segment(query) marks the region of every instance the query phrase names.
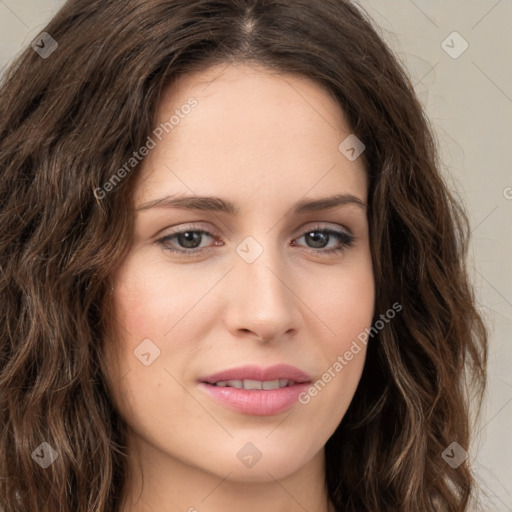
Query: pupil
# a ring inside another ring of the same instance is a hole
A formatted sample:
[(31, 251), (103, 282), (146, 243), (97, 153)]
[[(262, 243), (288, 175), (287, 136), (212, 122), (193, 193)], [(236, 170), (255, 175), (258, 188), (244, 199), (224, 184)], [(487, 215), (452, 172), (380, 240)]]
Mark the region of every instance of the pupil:
[[(187, 248), (196, 248), (199, 244), (200, 240), (199, 240), (201, 235), (199, 233), (191, 232), (185, 232), (181, 234), (180, 235), (180, 242), (184, 241), (184, 242), (183, 246)], [(194, 245), (194, 237), (196, 242)]]
[[(322, 233), (318, 232), (311, 232), (307, 234), (313, 239), (313, 243), (315, 248), (322, 247), (325, 242), (325, 240), (321, 240), (326, 238), (326, 235)], [(320, 242), (317, 241), (320, 239)]]

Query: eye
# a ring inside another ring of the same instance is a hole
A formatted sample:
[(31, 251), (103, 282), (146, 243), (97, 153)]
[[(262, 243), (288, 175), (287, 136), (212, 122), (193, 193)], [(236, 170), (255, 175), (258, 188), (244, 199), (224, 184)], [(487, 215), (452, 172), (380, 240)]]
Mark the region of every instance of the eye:
[[(316, 226), (310, 229), (297, 239), (303, 238), (311, 245), (307, 248), (312, 252), (317, 253), (338, 253), (353, 245), (356, 237), (347, 231), (337, 230), (320, 226)], [(193, 255), (202, 252), (212, 250), (212, 246), (200, 247), (205, 237), (214, 239), (215, 235), (204, 229), (196, 229), (192, 226), (167, 235), (155, 241), (165, 250), (184, 255)], [(334, 247), (326, 248), (331, 241), (337, 242)], [(297, 246), (295, 238), (291, 245)], [(215, 245), (221, 245), (223, 244), (215, 241)]]
[[(185, 253), (194, 254), (202, 251), (206, 249), (210, 249), (212, 247), (200, 247), (201, 243), (204, 239), (205, 235), (207, 237), (213, 238), (213, 235), (209, 232), (203, 229), (197, 229), (187, 228), (167, 235), (157, 241), (164, 249), (171, 252), (185, 254)], [(179, 248), (168, 245), (175, 238)]]
[[(303, 238), (309, 241), (313, 246), (308, 248), (314, 252), (327, 253), (338, 253), (353, 245), (356, 237), (347, 231), (336, 230), (320, 226), (315, 226), (314, 228), (310, 229), (299, 238)], [(332, 241), (338, 241), (333, 247), (326, 249), (325, 247)], [(292, 245), (296, 245), (294, 240)]]

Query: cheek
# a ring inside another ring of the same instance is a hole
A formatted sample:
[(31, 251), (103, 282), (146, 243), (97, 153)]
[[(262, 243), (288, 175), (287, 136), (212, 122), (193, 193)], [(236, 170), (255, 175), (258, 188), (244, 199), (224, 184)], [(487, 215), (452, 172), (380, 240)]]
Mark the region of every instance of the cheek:
[(164, 254), (149, 259), (143, 254), (136, 253), (124, 262), (122, 267), (116, 276), (114, 289), (115, 315), (118, 322), (133, 338), (139, 336), (163, 340), (169, 338), (173, 329), (179, 329), (179, 323), (199, 297), (205, 294), (210, 284), (195, 278), (190, 267), (190, 272), (181, 268), (177, 271), (171, 272), (166, 264)]
[[(187, 345), (188, 340), (181, 330), (187, 322), (186, 313), (197, 296), (199, 284), (186, 280), (177, 272), (175, 276), (163, 275), (161, 263), (153, 260), (149, 262), (136, 253), (127, 258), (115, 276), (113, 296), (115, 322), (112, 339), (108, 340), (106, 355), (111, 396), (119, 411), (135, 432), (148, 435), (151, 430), (169, 428), (177, 417), (194, 419), (197, 412), (171, 375), (175, 373), (173, 367), (189, 357), (190, 349)], [(175, 375), (180, 382), (181, 375)]]
[(326, 328), (322, 328), (324, 335), (320, 338), (322, 357), (321, 371), (314, 384), (303, 397), (302, 401), (304, 405), (314, 402), (319, 418), (327, 418), (325, 428), (334, 429), (341, 420), (349, 405), (357, 388), (365, 362), (367, 343), (372, 341), (368, 336), (374, 313), (375, 291), (370, 255), (359, 258), (358, 264), (350, 265), (350, 271), (346, 269), (327, 281), (320, 291), (308, 294), (315, 307), (315, 312)]
[(339, 341), (339, 349), (343, 349), (347, 342), (355, 338), (366, 329), (370, 327), (374, 313), (374, 306), (375, 296), (373, 279), (365, 279), (344, 282), (343, 289), (337, 293), (337, 297), (330, 311), (330, 320)]
[[(175, 266), (177, 270), (172, 270), (165, 260), (164, 255), (147, 257), (143, 252), (134, 252), (125, 259), (122, 266), (114, 277), (114, 287), (113, 296), (115, 324), (112, 339), (108, 340), (105, 356), (108, 362), (110, 381), (118, 384), (114, 386), (115, 393), (126, 402), (128, 394), (134, 401), (146, 389), (159, 391), (169, 388), (170, 377), (166, 370), (174, 372), (176, 368), (187, 367), (197, 348), (191, 343), (191, 339), (200, 340), (206, 327), (205, 320), (196, 316), (194, 308), (207, 293), (214, 283), (213, 279), (198, 279), (192, 265), (187, 268)], [(182, 374), (175, 376), (181, 380)]]
[(309, 286), (305, 296), (309, 297), (308, 303), (325, 326), (323, 339), (325, 343), (325, 349), (331, 356), (347, 350), (353, 339), (370, 327), (374, 315), (375, 293), (374, 279), (371, 258), (368, 252), (360, 253), (348, 263), (346, 267), (341, 267), (331, 274), (328, 279), (323, 278), (321, 287), (314, 288)]

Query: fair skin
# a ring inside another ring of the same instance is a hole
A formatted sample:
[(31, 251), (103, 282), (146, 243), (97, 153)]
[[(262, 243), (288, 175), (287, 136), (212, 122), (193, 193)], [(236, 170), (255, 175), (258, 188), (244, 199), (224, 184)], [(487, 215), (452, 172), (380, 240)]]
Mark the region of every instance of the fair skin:
[[(301, 76), (275, 74), (267, 69), (233, 63), (186, 75), (167, 89), (158, 110), (158, 123), (166, 121), (192, 97), (199, 103), (145, 156), (133, 196), (136, 212), (133, 245), (112, 280), (117, 336), (107, 344), (112, 396), (116, 407), (130, 428), (130, 480), (125, 489), (121, 512), (235, 512), (282, 512), (329, 512), (324, 469), (324, 446), (344, 416), (357, 387), (364, 364), (365, 348), (360, 352), (307, 404), (296, 402), (283, 412), (264, 415), (242, 413), (214, 400), (197, 384), (200, 377), (250, 363), (264, 367), (283, 362), (307, 372), (315, 383), (349, 347), (358, 334), (371, 325), (374, 308), (374, 285), (366, 209), (368, 183), (362, 157), (350, 162), (337, 147), (352, 132), (339, 106), (323, 88)], [(177, 194), (220, 197), (240, 207), (236, 215), (221, 211), (189, 210), (163, 206), (140, 208), (154, 200)], [(329, 209), (296, 213), (292, 208), (295, 202), (329, 197), (344, 193), (358, 199)], [(262, 457), (250, 468), (236, 455), (248, 442), (255, 446)], [(156, 345), (161, 355), (145, 366), (133, 352), (147, 338), (155, 345), (145, 345), (152, 359)], [(249, 236), (249, 254), (261, 247), (262, 253), (249, 264), (236, 249)], [(202, 229), (211, 234), (187, 238), (178, 236), (159, 242), (165, 235)], [(320, 230), (332, 229), (355, 237), (351, 246)], [(165, 247), (189, 251), (189, 255), (170, 252)], [(325, 252), (340, 246), (340, 252)]]

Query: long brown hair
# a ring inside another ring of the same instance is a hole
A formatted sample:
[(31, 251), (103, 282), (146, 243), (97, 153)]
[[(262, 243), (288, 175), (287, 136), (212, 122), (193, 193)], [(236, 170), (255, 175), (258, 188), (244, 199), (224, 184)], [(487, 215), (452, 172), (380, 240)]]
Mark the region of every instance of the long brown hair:
[[(136, 167), (102, 198), (95, 191), (109, 180), (155, 130), (155, 112), (164, 88), (177, 75), (218, 63), (247, 62), (309, 77), (334, 95), (345, 113), (355, 135), (365, 144), (364, 159), (370, 180), (368, 213), (376, 290), (375, 312), (384, 311), (397, 301), (404, 308), (368, 345), (367, 360), (357, 392), (342, 422), (326, 444), (326, 480), (330, 499), (338, 511), (466, 511), (475, 483), (468, 460), (453, 469), (440, 454), (453, 442), (468, 451), (470, 438), (469, 403), (479, 411), (486, 376), (487, 332), (476, 305), (464, 264), (469, 234), (467, 217), (442, 178), (435, 138), (407, 75), (378, 34), (364, 10), (346, 0), (69, 0), (44, 29), (58, 44), (57, 48), (45, 34), (38, 47), (53, 51), (44, 57), (30, 46), (6, 69), (0, 88), (0, 426), (0, 505), (6, 511), (115, 512), (125, 478), (127, 427), (113, 407), (107, 390), (102, 349), (110, 312), (108, 279), (130, 247), (134, 215), (130, 207)], [(44, 441), (59, 455), (45, 470), (36, 461)]]

